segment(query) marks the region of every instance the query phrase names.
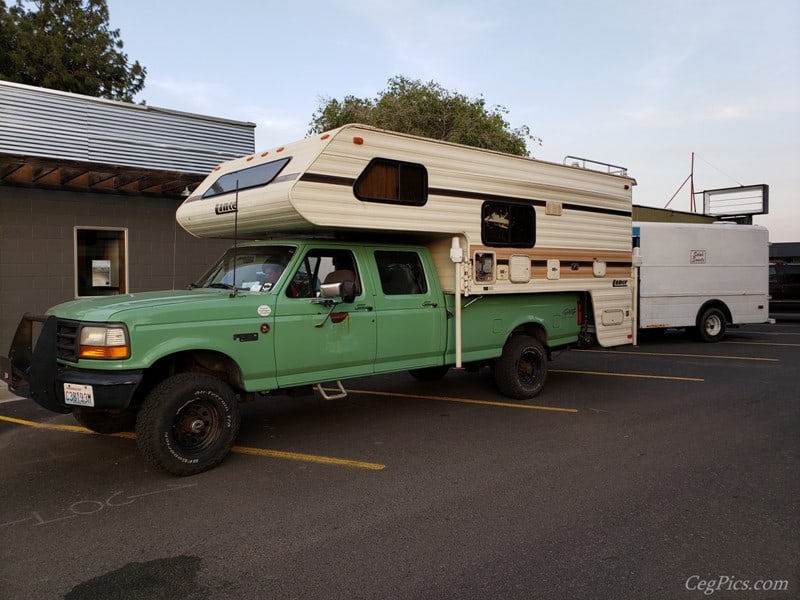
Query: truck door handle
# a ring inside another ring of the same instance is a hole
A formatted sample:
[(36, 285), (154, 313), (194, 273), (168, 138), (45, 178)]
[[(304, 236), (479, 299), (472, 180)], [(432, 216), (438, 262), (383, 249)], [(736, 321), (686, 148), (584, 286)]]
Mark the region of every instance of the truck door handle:
[(430, 307), (434, 308), (438, 307), (438, 304), (439, 303), (428, 300), (428, 301), (423, 302), (422, 306), (425, 307)]
[(373, 307), (370, 305), (363, 304), (359, 304), (354, 306), (355, 310), (364, 311), (372, 311)]

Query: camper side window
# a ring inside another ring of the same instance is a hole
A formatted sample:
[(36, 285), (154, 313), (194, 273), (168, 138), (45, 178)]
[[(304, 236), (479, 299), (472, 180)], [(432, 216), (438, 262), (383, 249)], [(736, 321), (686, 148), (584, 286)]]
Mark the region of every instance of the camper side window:
[(505, 202), (487, 201), (482, 205), (482, 241), (486, 246), (503, 247), (514, 247), (529, 248), (535, 246), (535, 210), (532, 205), (526, 204)]
[(380, 158), (375, 158), (367, 166), (357, 179), (354, 186), (354, 193), (357, 198), (362, 201), (421, 206), (425, 205), (427, 201), (427, 171), (423, 165)]

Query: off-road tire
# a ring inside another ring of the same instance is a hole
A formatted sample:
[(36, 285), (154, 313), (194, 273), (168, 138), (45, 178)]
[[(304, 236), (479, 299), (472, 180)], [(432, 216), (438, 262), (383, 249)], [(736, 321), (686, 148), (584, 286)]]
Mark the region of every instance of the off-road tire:
[(506, 342), (501, 355), (495, 362), (494, 373), (495, 384), (502, 394), (513, 399), (525, 400), (535, 397), (542, 389), (545, 383), (547, 375), (547, 354), (541, 342), (534, 337), (526, 336), (513, 336)]
[(82, 426), (94, 432), (104, 434), (111, 434), (126, 431), (134, 431), (137, 418), (136, 412), (132, 410), (127, 410), (114, 412), (81, 408), (75, 408), (72, 414), (76, 421)]
[(229, 452), (238, 434), (240, 423), (240, 416), (238, 402), (231, 388), (224, 382), (210, 375), (194, 373), (183, 373), (168, 378), (153, 389), (144, 401), (136, 423), (137, 445), (145, 460), (154, 467), (177, 476), (188, 476), (211, 469), (219, 464)]

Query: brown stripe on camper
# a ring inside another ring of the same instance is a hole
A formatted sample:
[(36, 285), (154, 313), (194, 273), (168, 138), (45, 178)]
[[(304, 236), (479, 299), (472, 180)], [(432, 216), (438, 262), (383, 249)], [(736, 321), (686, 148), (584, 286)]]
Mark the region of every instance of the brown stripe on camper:
[[(622, 251), (592, 250), (549, 248), (537, 248), (527, 252), (522, 252), (518, 249), (508, 248), (491, 248), (484, 246), (471, 246), (471, 252), (494, 252), (498, 264), (508, 264), (510, 257), (519, 255), (528, 256), (531, 260), (531, 280), (541, 280), (547, 278), (548, 260), (558, 260), (560, 265), (559, 279), (584, 279), (590, 277), (596, 279), (619, 279), (631, 277), (631, 253)], [(606, 263), (605, 276), (601, 278), (593, 277), (593, 265), (595, 261), (601, 261)]]
[(605, 261), (608, 266), (614, 265), (631, 267), (631, 251), (616, 251), (596, 249), (544, 248), (534, 248), (527, 251), (522, 251), (518, 248), (499, 248), (480, 245), (472, 245), (469, 252), (493, 252), (498, 262), (507, 260), (513, 255), (527, 255), (533, 263), (540, 261), (546, 265), (546, 260), (557, 259), (563, 264), (573, 262), (584, 262), (590, 264), (596, 260)]
[[(427, 196), (436, 196), (460, 198), (483, 201), (515, 202), (532, 205), (536, 207), (546, 207), (547, 202), (543, 200), (491, 194), (461, 190), (429, 187)], [(299, 179), (303, 182), (318, 183), (351, 187), (355, 185), (355, 179), (346, 177), (306, 172)], [(588, 206), (574, 203), (561, 202), (562, 209), (602, 214), (631, 217), (632, 211)]]
[(332, 185), (338, 185), (352, 187), (355, 185), (356, 179), (339, 176), (320, 174), (322, 173), (313, 173), (305, 172), (300, 178), (301, 182), (320, 183)]
[[(429, 195), (436, 195), (448, 197), (456, 197), (484, 201), (516, 202), (545, 208), (548, 203), (544, 200), (501, 195), (496, 195), (479, 192), (472, 192), (439, 188), (429, 188)], [(560, 202), (562, 209), (573, 210), (603, 214), (622, 216), (631, 216), (632, 211), (588, 206), (580, 204), (565, 202)]]

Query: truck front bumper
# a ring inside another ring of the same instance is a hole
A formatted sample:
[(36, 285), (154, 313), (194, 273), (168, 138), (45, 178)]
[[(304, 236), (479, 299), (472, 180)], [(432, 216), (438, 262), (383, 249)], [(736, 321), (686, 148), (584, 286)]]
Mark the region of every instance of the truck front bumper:
[[(56, 333), (57, 321), (55, 317), (24, 315), (11, 346), (8, 357), (0, 356), (0, 375), (14, 394), (32, 399), (45, 408), (54, 412), (69, 413), (76, 407), (107, 409), (123, 409), (130, 406), (134, 394), (143, 377), (142, 371), (88, 371), (59, 365), (56, 356)], [(43, 324), (34, 345), (33, 323)]]

